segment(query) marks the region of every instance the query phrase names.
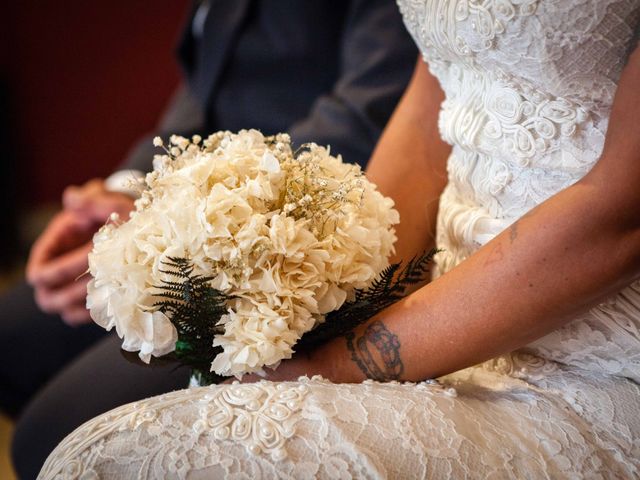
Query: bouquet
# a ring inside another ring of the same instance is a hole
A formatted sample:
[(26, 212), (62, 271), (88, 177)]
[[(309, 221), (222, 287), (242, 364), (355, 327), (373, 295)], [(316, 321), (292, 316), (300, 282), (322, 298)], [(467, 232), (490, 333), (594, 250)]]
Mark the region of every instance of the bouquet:
[(154, 157), (154, 170), (147, 175), (130, 218), (124, 222), (115, 215), (95, 234), (93, 250), (89, 256), (89, 271), (93, 277), (88, 286), (87, 305), (95, 322), (109, 330), (115, 327), (124, 351), (135, 352), (147, 364), (152, 357), (172, 357), (192, 367), (205, 383), (277, 367), (280, 361), (290, 358), (296, 348), (305, 348), (347, 331), (402, 296), (405, 287), (422, 277), (433, 252), (413, 260), (402, 271), (388, 262), (396, 238), (393, 226), (400, 220), (391, 199), (384, 197), (356, 166), (347, 164), (319, 145), (308, 144), (294, 152), (288, 134), (266, 137), (254, 129), (237, 133), (217, 132), (206, 139), (171, 136), (168, 146), (158, 137), (153, 142), (166, 152)]

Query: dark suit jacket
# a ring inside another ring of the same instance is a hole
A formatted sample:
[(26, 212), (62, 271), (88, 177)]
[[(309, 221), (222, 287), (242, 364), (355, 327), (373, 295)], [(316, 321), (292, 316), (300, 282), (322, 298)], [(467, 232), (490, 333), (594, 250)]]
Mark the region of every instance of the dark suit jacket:
[[(380, 134), (409, 80), (418, 53), (403, 25), (394, 0), (212, 0), (201, 38), (194, 38), (190, 22), (183, 35), (178, 52), (186, 79), (176, 94), (156, 134), (166, 137), (172, 133), (205, 135), (218, 130), (236, 130), (255, 127), (266, 134), (288, 131), (296, 144), (312, 141), (331, 146), (332, 153), (339, 153), (348, 161), (365, 164)], [(130, 155), (125, 167), (148, 171), (154, 151), (150, 139), (146, 139)]]

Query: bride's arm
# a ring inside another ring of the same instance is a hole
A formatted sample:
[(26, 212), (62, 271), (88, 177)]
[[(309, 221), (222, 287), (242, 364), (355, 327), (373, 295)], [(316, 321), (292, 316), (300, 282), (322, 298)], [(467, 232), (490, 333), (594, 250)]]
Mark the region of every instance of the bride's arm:
[(408, 258), (434, 247), (434, 236), (439, 197), (447, 181), (446, 162), (452, 147), (441, 140), (438, 129), (438, 113), (444, 96), (436, 79), (428, 72), (426, 64), (419, 59), (410, 83), (375, 148), (367, 169), (367, 177), (376, 184), (382, 193), (394, 199), (401, 221), (396, 230), (398, 238), (393, 262)]
[[(382, 380), (418, 380), (438, 376), (463, 368), (524, 345), (561, 325), (578, 312), (592, 306), (640, 276), (640, 117), (640, 51), (636, 51), (624, 70), (615, 99), (604, 149), (598, 164), (582, 180), (551, 198), (526, 215), (454, 269), (372, 319), (347, 336), (335, 339), (306, 357), (283, 363), (270, 377), (277, 379), (317, 373), (337, 382), (359, 381), (367, 377)], [(413, 145), (405, 145), (397, 148), (409, 151)], [(410, 178), (418, 173), (412, 171), (404, 173)], [(419, 144), (427, 154), (428, 148)]]

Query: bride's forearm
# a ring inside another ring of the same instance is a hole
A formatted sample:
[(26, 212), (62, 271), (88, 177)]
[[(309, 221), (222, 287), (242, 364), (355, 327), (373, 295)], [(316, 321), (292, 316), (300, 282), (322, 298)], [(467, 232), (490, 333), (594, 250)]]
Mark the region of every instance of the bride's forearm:
[[(640, 276), (640, 189), (640, 92), (636, 87), (640, 78), (640, 47), (631, 57), (622, 75), (612, 110), (604, 150), (598, 163), (584, 179), (548, 200), (526, 215), (454, 269), (365, 323), (345, 337), (335, 339), (307, 356), (283, 364), (275, 373), (275, 378), (283, 379), (302, 374), (321, 374), (335, 381), (347, 382), (373, 378), (381, 380), (418, 380), (442, 375), (471, 365), (522, 346), (560, 326), (574, 315), (592, 306)], [(401, 189), (401, 179), (396, 178), (389, 184), (407, 195), (403, 205), (410, 210), (412, 203), (410, 191)], [(422, 78), (423, 86), (428, 86), (431, 79), (424, 69), (413, 77)], [(383, 163), (375, 168), (384, 184)], [(404, 245), (415, 246), (419, 236)], [(403, 106), (411, 113), (411, 102)], [(407, 125), (401, 117), (396, 125)], [(412, 235), (410, 224), (404, 230)], [(391, 141), (387, 148), (393, 151), (394, 145)]]
[(448, 373), (520, 347), (558, 327), (577, 313), (592, 306), (640, 276), (640, 192), (638, 188), (640, 176), (640, 93), (636, 87), (640, 77), (640, 47), (631, 56), (622, 74), (611, 114), (604, 150), (598, 163), (584, 179), (548, 200), (518, 221), (453, 270), (367, 322), (345, 338), (336, 339), (315, 352), (312, 359), (305, 359), (308, 373), (321, 373), (336, 381), (357, 381), (365, 378), (418, 380)]
[(333, 341), (314, 353), (313, 364), (318, 366), (319, 372), (335, 381), (357, 381), (367, 378), (383, 380), (417, 380), (439, 376), (469, 366), (524, 345), (561, 325), (574, 314), (598, 302), (604, 294), (614, 292), (637, 277), (640, 248), (640, 227), (619, 224), (612, 214), (615, 205), (604, 206), (592, 185), (579, 183), (533, 211), (453, 270), (377, 316), (347, 336)]

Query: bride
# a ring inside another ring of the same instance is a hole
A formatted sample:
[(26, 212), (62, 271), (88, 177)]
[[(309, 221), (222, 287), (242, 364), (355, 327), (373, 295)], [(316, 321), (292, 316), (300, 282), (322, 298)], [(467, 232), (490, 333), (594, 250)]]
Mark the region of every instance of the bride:
[(297, 356), (269, 374), (269, 381), (198, 388), (176, 392), (120, 407), (83, 425), (63, 441), (44, 464), (40, 478), (469, 478), (637, 478), (640, 474), (640, 114), (639, 0), (400, 0), (405, 22), (422, 52), (412, 80), (374, 154), (367, 175), (395, 200), (401, 215), (397, 258), (406, 258), (435, 244), (441, 248), (435, 280), (352, 332), (305, 356)]

